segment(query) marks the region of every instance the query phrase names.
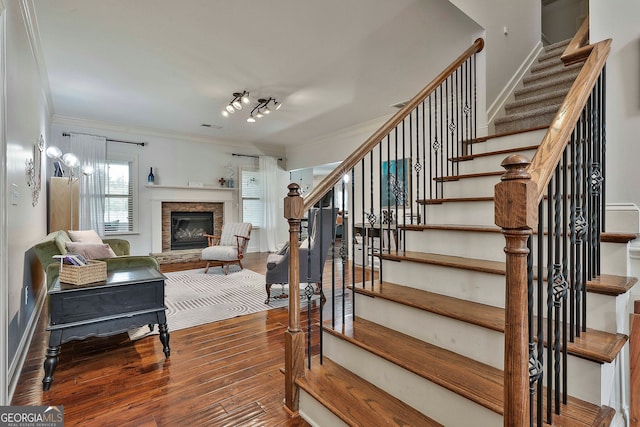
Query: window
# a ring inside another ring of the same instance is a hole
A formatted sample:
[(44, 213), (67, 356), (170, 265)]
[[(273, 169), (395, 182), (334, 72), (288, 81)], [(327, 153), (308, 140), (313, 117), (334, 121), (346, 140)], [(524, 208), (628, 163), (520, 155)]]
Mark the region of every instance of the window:
[(104, 217), (105, 233), (134, 232), (134, 226), (134, 163), (132, 160), (122, 159), (108, 159), (106, 167), (105, 188), (105, 212)]
[(242, 218), (243, 222), (248, 222), (252, 224), (254, 229), (262, 226), (263, 218), (263, 212), (262, 189), (260, 181), (261, 175), (258, 170), (250, 169), (241, 169), (241, 184), (242, 206)]

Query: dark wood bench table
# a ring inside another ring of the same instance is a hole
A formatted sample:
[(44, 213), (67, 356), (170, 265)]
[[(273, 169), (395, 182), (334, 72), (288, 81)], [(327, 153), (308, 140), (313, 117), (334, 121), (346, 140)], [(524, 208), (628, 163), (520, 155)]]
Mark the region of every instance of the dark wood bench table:
[(109, 272), (106, 281), (84, 285), (65, 284), (56, 279), (48, 293), (48, 298), (50, 321), (47, 329), (50, 333), (49, 343), (44, 364), (45, 375), (43, 381), (43, 390), (48, 390), (53, 382), (53, 374), (58, 363), (61, 345), (72, 340), (81, 340), (91, 336), (104, 337), (124, 332), (131, 328), (147, 325), (151, 328), (158, 324), (163, 351), (167, 359), (170, 355), (169, 338), (164, 302), (165, 288), (165, 276), (153, 268), (140, 268), (127, 271)]

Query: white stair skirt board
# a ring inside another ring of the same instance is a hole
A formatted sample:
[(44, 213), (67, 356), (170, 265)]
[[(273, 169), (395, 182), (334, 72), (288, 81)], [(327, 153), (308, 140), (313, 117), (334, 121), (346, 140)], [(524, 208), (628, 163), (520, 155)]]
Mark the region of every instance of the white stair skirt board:
[(299, 415), (308, 423), (314, 427), (347, 427), (348, 425), (342, 421), (339, 417), (329, 410), (304, 390), (300, 388)]
[(444, 425), (454, 427), (458, 426), (491, 427), (502, 425), (503, 421), (502, 416), (457, 394), (412, 373), (390, 362), (325, 332), (323, 336), (324, 344), (324, 354), (335, 362), (350, 370), (361, 377)]
[[(356, 294), (357, 316), (437, 346), (457, 353), (499, 369), (503, 369), (504, 357), (504, 334), (493, 330), (386, 300)], [(570, 395), (597, 404), (601, 404), (601, 389), (608, 373), (607, 364), (602, 364), (577, 357), (570, 354), (568, 358), (568, 382)]]
[(392, 278), (392, 282), (427, 291), (499, 307), (504, 307), (505, 295), (504, 289), (506, 276), (436, 265), (430, 265), (407, 261), (398, 262), (394, 261), (383, 261), (382, 276)]

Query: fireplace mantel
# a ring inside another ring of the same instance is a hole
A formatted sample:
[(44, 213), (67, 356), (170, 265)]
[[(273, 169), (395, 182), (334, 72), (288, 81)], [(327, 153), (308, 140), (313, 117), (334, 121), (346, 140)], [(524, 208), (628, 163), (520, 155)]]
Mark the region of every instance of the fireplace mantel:
[(223, 213), (223, 223), (235, 221), (236, 215), (234, 211), (234, 198), (236, 193), (233, 188), (215, 187), (199, 187), (183, 186), (161, 185), (149, 185), (144, 188), (150, 190), (151, 222), (151, 252), (156, 253), (162, 252), (162, 202), (219, 202), (224, 204)]

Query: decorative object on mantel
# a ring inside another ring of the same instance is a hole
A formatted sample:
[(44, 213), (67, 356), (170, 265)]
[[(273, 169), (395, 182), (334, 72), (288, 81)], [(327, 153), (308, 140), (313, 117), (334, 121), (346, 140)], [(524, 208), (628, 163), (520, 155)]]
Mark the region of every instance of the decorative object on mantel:
[(223, 177), (218, 180), (218, 183), (219, 181), (221, 187), (225, 187), (226, 179)]
[(234, 188), (234, 180), (235, 174), (233, 165), (232, 165), (230, 161), (225, 167), (225, 169), (227, 177), (227, 187), (230, 188)]
[(39, 200), (39, 195), (41, 190), (42, 154), (45, 145), (43, 136), (41, 133), (39, 140), (34, 144), (33, 151), (33, 159), (26, 159), (26, 173), (27, 183), (32, 192), (32, 206), (36, 206)]
[(150, 167), (150, 171), (148, 177), (148, 184), (155, 184), (155, 177), (153, 173), (153, 169), (154, 168)]

